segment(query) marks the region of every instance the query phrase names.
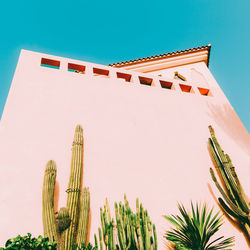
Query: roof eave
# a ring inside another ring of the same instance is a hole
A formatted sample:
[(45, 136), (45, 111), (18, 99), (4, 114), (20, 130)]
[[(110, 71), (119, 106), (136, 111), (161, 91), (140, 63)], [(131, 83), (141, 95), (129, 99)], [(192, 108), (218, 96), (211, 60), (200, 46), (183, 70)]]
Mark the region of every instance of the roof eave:
[(207, 56), (206, 63), (208, 68), (209, 64), (210, 54), (211, 48), (211, 44), (207, 44), (209, 45), (193, 48), (185, 50), (172, 52), (159, 55), (151, 56), (149, 57), (136, 59), (128, 61), (121, 62), (110, 64), (108, 65), (113, 67), (120, 68), (134, 65), (138, 65), (147, 62), (152, 62), (157, 60), (161, 60), (173, 57), (176, 57), (189, 54), (200, 52), (206, 50), (207, 52)]

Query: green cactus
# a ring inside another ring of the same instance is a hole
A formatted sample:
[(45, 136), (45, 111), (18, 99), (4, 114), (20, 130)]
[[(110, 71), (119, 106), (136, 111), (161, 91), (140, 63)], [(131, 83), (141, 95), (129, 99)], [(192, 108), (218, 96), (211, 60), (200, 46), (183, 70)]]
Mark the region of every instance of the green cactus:
[(77, 235), (76, 242), (79, 246), (82, 242), (87, 242), (88, 229), (89, 219), (90, 200), (90, 195), (89, 190), (88, 188), (84, 188), (81, 195), (80, 206), (81, 209), (80, 210), (79, 221)]
[(136, 200), (136, 213), (133, 213), (125, 196), (124, 197), (124, 205), (120, 201), (119, 205), (115, 202), (115, 212), (116, 222), (111, 218), (109, 206), (107, 198), (105, 204), (104, 209), (100, 208), (101, 224), (102, 229), (99, 227), (99, 241), (100, 249), (103, 249), (103, 242), (107, 250), (121, 249), (128, 250), (136, 249), (143, 250), (150, 250), (157, 249), (157, 242), (155, 225), (153, 225), (148, 215), (147, 211), (143, 207), (141, 203), (139, 206), (139, 199)]
[(67, 250), (72, 248), (73, 244), (87, 243), (89, 213), (90, 207), (90, 198), (89, 189), (85, 188), (81, 192), (83, 165), (83, 129), (79, 124), (75, 130), (72, 152), (71, 169), (70, 177), (67, 191), (68, 195), (67, 200), (67, 208), (61, 208), (56, 219), (54, 211), (54, 194), (56, 179), (56, 166), (53, 161), (49, 161), (45, 171), (43, 191), (43, 213), (44, 235), (52, 241), (57, 242), (60, 250)]
[(42, 198), (43, 208), (43, 219), (44, 237), (49, 237), (50, 241), (54, 241), (58, 242), (58, 235), (56, 225), (56, 221), (54, 209), (54, 197), (56, 178), (56, 166), (55, 162), (51, 160), (47, 163), (45, 171), (43, 186), (43, 194)]
[(246, 196), (235, 171), (235, 169), (229, 156), (222, 150), (213, 130), (212, 126), (209, 126), (209, 130), (212, 138), (209, 138), (209, 144), (212, 156), (216, 164), (216, 168), (217, 168), (222, 181), (222, 187), (217, 180), (216, 176), (212, 168), (210, 168), (210, 173), (213, 180), (216, 186), (224, 199), (218, 198), (219, 202), (227, 214), (232, 217), (236, 219), (236, 220), (241, 226), (244, 230), (247, 236), (248, 240), (250, 239), (250, 212), (249, 214), (250, 208)]
[(83, 155), (83, 129), (78, 125), (75, 130), (74, 140), (73, 143), (72, 152), (71, 169), (69, 182), (67, 191), (68, 195), (67, 200), (67, 206), (71, 220), (71, 223), (68, 229), (63, 232), (65, 239), (66, 240), (62, 243), (63, 249), (70, 249), (76, 238), (77, 228), (78, 227), (79, 211), (80, 195), (82, 179), (81, 180), (82, 175)]
[(58, 215), (56, 221), (57, 222), (57, 226), (59, 234), (60, 234), (66, 229), (69, 227), (71, 221), (70, 218), (69, 213), (67, 208), (63, 207), (59, 209)]

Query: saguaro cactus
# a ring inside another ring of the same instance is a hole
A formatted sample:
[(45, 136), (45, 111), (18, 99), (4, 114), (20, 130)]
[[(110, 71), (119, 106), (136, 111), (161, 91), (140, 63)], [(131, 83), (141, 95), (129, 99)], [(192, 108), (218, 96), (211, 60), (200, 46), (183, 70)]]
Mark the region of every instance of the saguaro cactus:
[(215, 136), (214, 130), (213, 130), (212, 126), (209, 126), (209, 130), (212, 138), (209, 138), (209, 143), (211, 151), (213, 157), (219, 172), (222, 182), (222, 187), (217, 180), (216, 176), (212, 168), (210, 168), (210, 173), (213, 180), (216, 186), (220, 192), (224, 200), (222, 198), (218, 198), (218, 200), (225, 211), (228, 215), (236, 219), (238, 223), (242, 226), (247, 236), (250, 241), (250, 212), (249, 214), (250, 209), (249, 204), (244, 193), (244, 191), (241, 185), (229, 155), (225, 154)]
[(56, 219), (54, 209), (54, 193), (56, 178), (56, 166), (53, 161), (49, 161), (45, 171), (43, 193), (43, 215), (44, 233), (51, 241), (55, 240), (58, 244), (60, 249), (65, 250), (71, 249), (73, 244), (77, 241), (78, 245), (82, 242), (86, 244), (87, 238), (88, 224), (90, 205), (90, 196), (89, 189), (85, 188), (81, 191), (82, 182), (83, 160), (83, 130), (79, 124), (75, 130), (72, 152), (71, 169), (69, 183), (66, 192), (68, 193), (67, 202), (67, 208), (61, 208)]
[(54, 161), (49, 161), (46, 166), (45, 175), (44, 174), (43, 193), (43, 221), (44, 235), (45, 237), (49, 237), (50, 241), (58, 241), (58, 234), (56, 226), (56, 220), (54, 212), (54, 195), (56, 179), (56, 165)]
[(107, 199), (105, 204), (104, 209), (100, 208), (101, 221), (101, 225), (102, 229), (99, 227), (99, 241), (100, 249), (103, 249), (103, 241), (106, 249), (111, 250), (117, 249), (132, 250), (138, 249), (141, 250), (150, 250), (157, 249), (157, 240), (155, 226), (150, 220), (147, 211), (143, 208), (142, 204), (139, 204), (138, 198), (136, 201), (136, 213), (133, 213), (125, 196), (124, 197), (124, 205), (120, 201), (119, 205), (115, 202), (115, 206), (116, 224), (111, 217), (109, 206)]
[(67, 191), (68, 195), (67, 200), (67, 207), (69, 211), (69, 215), (71, 219), (71, 223), (68, 229), (67, 229), (62, 233), (65, 234), (65, 240), (62, 244), (64, 249), (70, 249), (70, 248), (74, 242), (76, 236), (76, 232), (78, 224), (79, 214), (79, 210), (80, 196), (82, 177), (83, 154), (83, 129), (78, 125), (75, 130), (75, 132), (72, 150), (71, 169), (70, 173), (70, 177)]

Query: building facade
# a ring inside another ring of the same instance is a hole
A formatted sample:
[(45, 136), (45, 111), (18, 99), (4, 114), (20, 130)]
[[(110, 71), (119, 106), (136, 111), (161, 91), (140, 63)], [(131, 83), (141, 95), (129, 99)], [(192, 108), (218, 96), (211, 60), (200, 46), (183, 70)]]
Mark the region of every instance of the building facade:
[[(250, 141), (249, 134), (232, 107), (208, 68), (210, 49), (209, 45), (202, 47), (114, 64), (107, 66), (34, 52), (22, 50), (19, 59), (0, 124), (0, 196), (1, 200), (0, 211), (1, 216), (0, 239), (1, 247), (8, 238), (29, 232), (35, 235), (42, 234), (42, 188), (44, 171), (47, 161), (52, 159), (56, 162), (59, 199), (58, 208), (66, 205), (66, 192), (70, 171), (71, 151), (74, 129), (77, 124), (81, 124), (84, 130), (84, 162), (83, 185), (90, 187), (91, 201), (91, 217), (90, 242), (100, 225), (99, 209), (107, 196), (112, 208), (114, 201), (122, 201), (124, 192), (134, 209), (136, 196), (148, 210), (152, 221), (156, 224), (160, 249), (164, 249), (164, 233), (171, 226), (161, 215), (177, 214), (177, 201), (182, 203), (188, 208), (191, 202), (205, 202), (219, 210), (215, 197), (220, 196), (210, 177), (209, 169), (213, 164), (208, 148), (209, 124), (214, 127), (217, 137), (225, 151), (231, 156), (244, 189), (249, 191), (249, 165)], [(226, 218), (219, 234), (236, 237), (236, 249), (243, 250), (248, 248), (243, 235)]]

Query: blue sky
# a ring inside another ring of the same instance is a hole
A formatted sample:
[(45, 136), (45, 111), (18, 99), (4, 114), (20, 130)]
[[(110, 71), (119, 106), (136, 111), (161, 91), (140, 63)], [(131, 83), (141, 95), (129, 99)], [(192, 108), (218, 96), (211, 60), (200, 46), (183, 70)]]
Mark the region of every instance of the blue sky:
[(249, 81), (250, 65), (250, 0), (237, 1), (233, 0), (184, 0), (170, 1), (166, 0), (142, 1), (131, 0), (121, 1), (89, 1), (25, 0), (14, 0), (10, 1), (1, 1), (0, 6), (0, 114), (1, 117), (21, 48), (55, 55), (104, 64), (139, 58), (179, 50), (205, 45), (212, 43), (210, 62), (210, 70), (221, 87), (247, 129), (250, 131), (250, 85)]

